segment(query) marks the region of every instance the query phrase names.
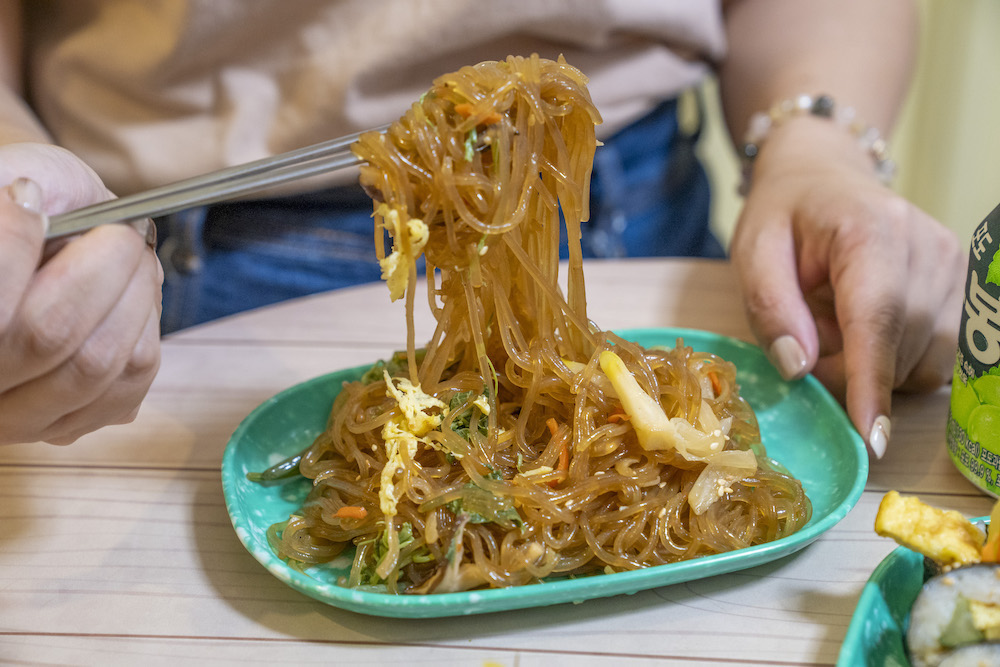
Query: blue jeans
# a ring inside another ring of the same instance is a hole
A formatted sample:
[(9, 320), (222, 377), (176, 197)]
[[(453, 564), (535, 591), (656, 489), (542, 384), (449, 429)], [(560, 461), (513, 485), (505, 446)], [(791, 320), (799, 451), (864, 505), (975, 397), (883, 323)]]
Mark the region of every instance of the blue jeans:
[[(165, 273), (161, 327), (163, 334), (230, 314), (300, 296), (380, 280), (380, 269), (375, 257), (371, 200), (355, 185), (286, 198), (235, 202), (191, 209), (156, 221), (161, 241), (159, 250)], [(709, 189), (706, 175), (693, 150), (698, 136), (684, 133), (678, 127), (675, 102), (671, 100), (609, 139), (597, 150), (591, 187), (591, 219), (582, 227), (584, 257), (694, 256), (723, 257), (723, 249), (709, 229)]]

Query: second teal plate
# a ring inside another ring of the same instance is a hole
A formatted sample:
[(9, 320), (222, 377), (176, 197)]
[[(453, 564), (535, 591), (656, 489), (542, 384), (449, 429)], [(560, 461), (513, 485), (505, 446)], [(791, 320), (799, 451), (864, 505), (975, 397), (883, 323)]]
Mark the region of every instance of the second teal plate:
[(805, 547), (844, 518), (860, 497), (869, 472), (866, 448), (842, 409), (816, 379), (810, 377), (791, 383), (783, 381), (757, 346), (703, 331), (681, 329), (643, 329), (618, 332), (643, 346), (674, 345), (679, 337), (696, 350), (712, 352), (736, 364), (741, 393), (756, 411), (766, 452), (801, 480), (813, 507), (813, 517), (802, 530), (781, 540), (728, 553), (639, 570), (556, 580), (525, 586), (432, 595), (392, 595), (347, 589), (336, 584), (350, 570), (350, 556), (302, 572), (288, 566), (267, 546), (266, 531), (271, 524), (284, 520), (299, 506), (309, 486), (305, 481), (267, 487), (247, 481), (247, 472), (260, 471), (309, 445), (323, 429), (333, 400), (344, 381), (356, 379), (368, 366), (338, 371), (295, 385), (263, 403), (244, 419), (228, 443), (222, 462), (222, 480), (227, 509), (238, 537), (251, 554), (276, 577), (292, 587), (327, 604), (362, 613), (392, 617), (437, 617), (491, 612), (569, 602), (630, 593), (749, 568), (786, 556)]
[[(900, 546), (883, 559), (866, 582), (841, 647), (837, 663), (838, 667), (908, 667), (910, 663), (904, 647), (910, 611), (924, 583), (924, 556), (905, 547)], [(989, 516), (970, 519), (974, 523), (989, 524)]]

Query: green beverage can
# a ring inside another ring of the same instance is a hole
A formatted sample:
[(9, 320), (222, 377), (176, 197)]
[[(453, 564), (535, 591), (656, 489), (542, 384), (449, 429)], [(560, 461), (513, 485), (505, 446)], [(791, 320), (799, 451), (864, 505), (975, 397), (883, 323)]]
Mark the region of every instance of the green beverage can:
[(949, 456), (958, 470), (976, 486), (990, 494), (1000, 497), (1000, 206), (997, 206), (974, 231), (971, 244), (968, 273), (951, 394), (946, 434)]

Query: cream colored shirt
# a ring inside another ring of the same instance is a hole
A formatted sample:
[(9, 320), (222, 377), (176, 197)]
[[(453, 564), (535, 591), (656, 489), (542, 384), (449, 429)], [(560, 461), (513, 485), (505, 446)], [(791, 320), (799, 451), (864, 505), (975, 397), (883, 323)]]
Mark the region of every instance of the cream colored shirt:
[(724, 52), (725, 40), (719, 3), (709, 0), (507, 0), (503, 2), (456, 0), (32, 0), (26, 38), (30, 101), (57, 142), (73, 151), (94, 167), (113, 191), (124, 194), (394, 121), (439, 75), (484, 60), (498, 60), (514, 54), (556, 58), (560, 53), (589, 77), (592, 96), (605, 121), (599, 132), (604, 137), (647, 112), (658, 102), (694, 85)]

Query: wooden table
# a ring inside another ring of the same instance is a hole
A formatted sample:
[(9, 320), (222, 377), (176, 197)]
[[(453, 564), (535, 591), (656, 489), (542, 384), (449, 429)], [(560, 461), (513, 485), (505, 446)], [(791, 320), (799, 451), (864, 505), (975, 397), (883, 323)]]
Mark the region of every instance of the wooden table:
[[(284, 388), (327, 371), (376, 360), (403, 346), (402, 305), (389, 303), (385, 287), (379, 284), (297, 300), (188, 330), (164, 340), (162, 369), (135, 423), (107, 428), (65, 448), (36, 444), (7, 447), (0, 454), (0, 662), (28, 664), (276, 664), (571, 665), (724, 664), (833, 665), (865, 579), (894, 545), (872, 533), (873, 520), (881, 495), (890, 488), (919, 493), (929, 501), (974, 516), (987, 514), (993, 502), (963, 479), (950, 464), (943, 445), (948, 393), (899, 397), (894, 406), (892, 442), (885, 459), (873, 463), (865, 494), (847, 518), (806, 549), (783, 560), (744, 571), (619, 597), (521, 611), (426, 621), (368, 617), (326, 606), (288, 588), (262, 568), (242, 547), (231, 527), (223, 501), (218, 467), (229, 435), (254, 406)], [(746, 339), (750, 336), (731, 270), (726, 263), (700, 260), (638, 260), (587, 265), (590, 317), (605, 328), (678, 326), (702, 328)], [(418, 342), (429, 337), (430, 316), (418, 316)]]

